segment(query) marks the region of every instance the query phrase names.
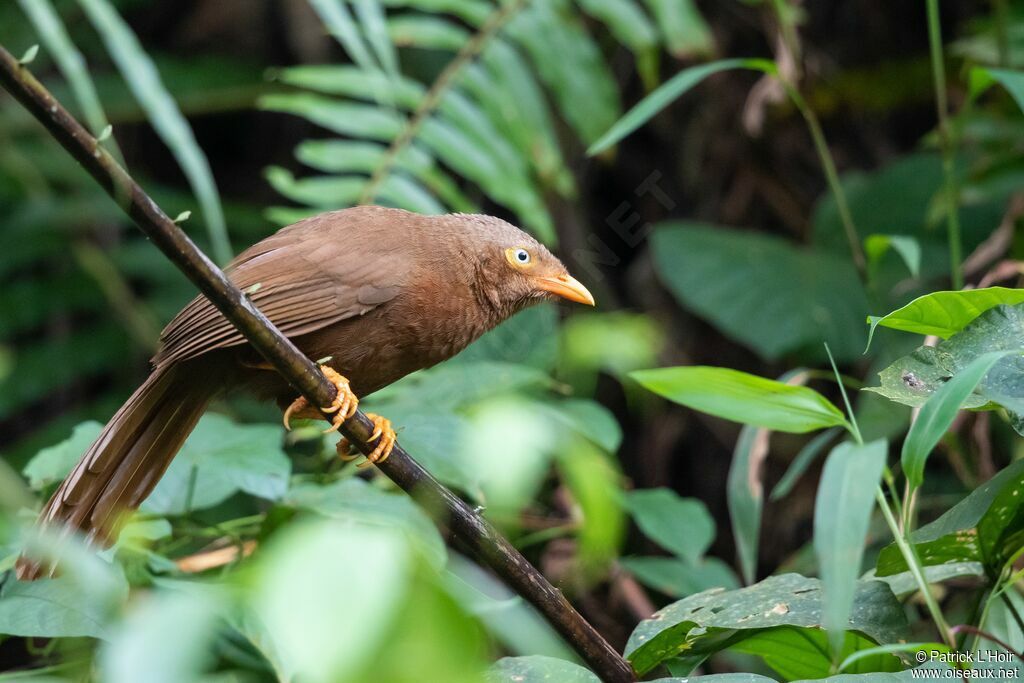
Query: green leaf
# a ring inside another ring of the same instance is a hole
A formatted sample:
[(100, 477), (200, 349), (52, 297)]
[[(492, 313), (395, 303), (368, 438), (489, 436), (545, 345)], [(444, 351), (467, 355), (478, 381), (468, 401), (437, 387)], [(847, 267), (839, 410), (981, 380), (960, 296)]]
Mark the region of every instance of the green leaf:
[(447, 555), (445, 545), (435, 525), (423, 511), (405, 494), (390, 494), (373, 487), (363, 480), (354, 478), (340, 480), (325, 486), (310, 483), (298, 485), (291, 489), (282, 500), (283, 504), (312, 511), (329, 518), (346, 522), (374, 527), (387, 527), (401, 530), (412, 544), (417, 545), (423, 549), (426, 557), (434, 567), (440, 568), (444, 565)]
[(834, 651), (837, 657), (842, 644), (845, 630), (854, 601), (857, 579), (860, 574), (866, 536), (874, 503), (876, 489), (886, 463), (888, 444), (884, 439), (861, 445), (845, 442), (835, 447), (827, 457), (816, 499), (814, 521), (814, 547), (820, 569), (825, 596), (824, 624)]
[(775, 69), (773, 62), (757, 59), (731, 59), (713, 62), (687, 68), (675, 75), (648, 95), (618, 120), (587, 149), (589, 157), (601, 153), (621, 140), (640, 127), (674, 101), (712, 74), (731, 69), (751, 69), (773, 74)]
[[(301, 525), (263, 549), (264, 560), (252, 593), (254, 630), (262, 631), (264, 648), (273, 648), (280, 668), (289, 674), (285, 680), (301, 679), (313, 683), (328, 683), (344, 679), (364, 666), (377, 651), (393, 620), (406, 603), (413, 559), (400, 533), (383, 527), (378, 529), (347, 525), (333, 520)], [(357, 642), (360, 647), (339, 647), (338, 643)], [(364, 578), (354, 590), (357, 577)], [(346, 588), (343, 577), (351, 581)]]
[(681, 598), (714, 588), (730, 590), (740, 587), (735, 573), (729, 566), (717, 558), (705, 558), (696, 563), (667, 557), (625, 557), (620, 559), (620, 564), (646, 586), (674, 598)]
[(1024, 110), (1024, 72), (1016, 70), (981, 67), (975, 67), (970, 70), (969, 85), (969, 92), (972, 99), (977, 97), (992, 85), (997, 83), (1003, 86), (1022, 110)]
[(934, 292), (917, 298), (906, 305), (882, 317), (868, 317), (872, 332), (879, 326), (925, 335), (932, 335), (947, 339), (962, 330), (982, 313), (1002, 304), (1012, 305), (1024, 303), (1024, 289), (1013, 289), (1001, 287), (990, 287), (980, 289)]
[(207, 159), (198, 144), (191, 128), (164, 84), (152, 60), (140, 44), (136, 35), (107, 0), (78, 0), (81, 7), (103, 40), (110, 55), (159, 136), (171, 151), (186, 177), (201, 206), (216, 259), (222, 263), (228, 263), (232, 254), (219, 194)]
[(223, 416), (210, 413), (202, 418), (186, 441), (155, 489), (141, 506), (144, 511), (162, 515), (181, 515), (191, 510), (208, 508), (218, 504), (239, 491), (269, 500), (276, 500), (285, 494), (291, 467), (290, 462), (280, 447), (281, 433), (278, 425), (240, 425)]
[[(828, 652), (828, 634), (817, 629), (782, 627), (763, 631), (734, 645), (730, 650), (758, 656), (785, 681), (826, 679), (833, 669), (834, 663)], [(901, 660), (889, 654), (876, 652), (861, 659), (846, 673), (895, 672), (904, 669)], [(849, 659), (858, 653), (867, 651), (876, 646), (872, 641), (858, 634), (847, 632), (841, 640), (840, 657)]]
[[(923, 568), (927, 583), (932, 584), (963, 577), (980, 578), (985, 579), (985, 568), (980, 562), (951, 562), (946, 564), (927, 566)], [(862, 576), (864, 580), (876, 579), (887, 583), (897, 597), (901, 599), (919, 592), (919, 586), (916, 578), (911, 571), (907, 571), (887, 576), (879, 576), (873, 569)]]
[(841, 411), (819, 393), (806, 387), (790, 385), (726, 368), (692, 366), (635, 371), (629, 375), (646, 388), (684, 406), (726, 419), (778, 431), (800, 433), (835, 426), (846, 426), (847, 422)]
[(352, 60), (364, 70), (373, 70), (377, 67), (351, 15), (346, 0), (310, 0), (310, 6), (316, 11), (327, 30), (342, 46)]
[(770, 495), (771, 500), (778, 500), (786, 496), (792, 489), (815, 459), (824, 451), (825, 447), (841, 433), (840, 428), (832, 428), (813, 437), (798, 453), (773, 489)]
[(704, 504), (695, 498), (680, 498), (674, 491), (664, 488), (629, 491), (625, 497), (626, 506), (637, 525), (647, 537), (691, 564), (696, 563), (704, 554), (714, 539), (715, 525)]
[(917, 240), (912, 237), (901, 235), (873, 234), (864, 239), (864, 247), (869, 263), (876, 266), (887, 251), (891, 248), (902, 258), (912, 276), (917, 277), (920, 271), (921, 257), (921, 247)]
[(490, 669), (486, 679), (488, 683), (564, 683), (600, 683), (600, 679), (591, 671), (569, 661), (546, 656), (532, 655), (526, 656), (501, 658)]
[[(77, 103), (93, 135), (97, 135), (109, 124), (97, 93), (95, 85), (86, 67), (84, 58), (69, 36), (65, 26), (49, 0), (19, 0), (19, 4), (34, 26), (36, 33), (46, 46), (48, 51), (53, 57), (62, 75), (71, 88)], [(116, 150), (116, 142), (111, 140), (109, 144)]]
[[(983, 484), (933, 522), (922, 527), (910, 535), (923, 565), (930, 566), (967, 562), (986, 562), (986, 556), (979, 538), (981, 526), (986, 528), (985, 539), (998, 539), (990, 548), (995, 548), (1000, 538), (1010, 539), (1024, 527), (1024, 521), (1013, 516), (1012, 494), (1006, 494), (1011, 500), (1002, 496), (1003, 492), (1018, 489), (1024, 482), (1024, 460), (1017, 460)], [(880, 551), (875, 572), (880, 577), (891, 576), (909, 571), (900, 551), (893, 543)], [(990, 551), (989, 558), (996, 557)]]
[(734, 449), (727, 482), (727, 502), (741, 573), (746, 584), (755, 583), (763, 502), (763, 463), (768, 451), (769, 430), (745, 425), (742, 429)]
[(389, 142), (402, 131), (403, 119), (396, 112), (384, 110), (374, 105), (338, 101), (334, 99), (308, 93), (291, 94), (267, 95), (259, 99), (258, 104), (262, 109), (298, 115), (316, 124), (334, 132), (349, 136)]
[[(691, 596), (663, 608), (650, 619), (641, 622), (630, 637), (625, 652), (638, 674), (643, 675), (662, 662), (682, 654), (700, 659), (766, 630), (785, 626), (820, 629), (824, 624), (820, 581), (793, 574), (786, 574), (771, 577), (753, 586), (725, 592), (714, 590)], [(902, 607), (885, 584), (873, 581), (859, 583), (847, 629), (863, 634), (876, 643), (893, 642), (906, 635), (907, 623)]]
[(565, 119), (585, 143), (592, 143), (616, 120), (620, 111), (619, 97), (615, 79), (600, 50), (577, 17), (567, 11), (568, 3), (564, 0), (549, 0), (542, 3), (533, 3), (509, 22), (504, 30), (529, 54), (535, 71), (545, 83), (549, 91), (556, 101)]
[(102, 431), (103, 425), (94, 421), (88, 421), (75, 426), (70, 437), (58, 444), (41, 450), (28, 462), (23, 471), (32, 489), (36, 491), (41, 491), (63, 480)]
[[(114, 627), (109, 643), (104, 644), (99, 653), (99, 665), (103, 680), (109, 683), (134, 683), (143, 679), (149, 683), (174, 683), (196, 680), (213, 660), (211, 642), (216, 634), (222, 601), (218, 599), (214, 590), (190, 591), (161, 590), (139, 603)], [(174, 634), (174, 648), (167, 647), (168, 634)]]
[(627, 525), (621, 507), (616, 504), (621, 493), (622, 474), (616, 462), (594, 445), (593, 441), (584, 437), (568, 438), (562, 437), (560, 446), (556, 453), (559, 470), (572, 498), (582, 514), (583, 522), (576, 535), (578, 546), (578, 560), (581, 571), (577, 579), (587, 582), (607, 576), (610, 567), (619, 554)]
[(979, 356), (944, 384), (924, 403), (903, 444), (901, 461), (909, 486), (913, 489), (922, 485), (924, 478), (924, 469), (928, 456), (951, 425), (961, 406), (973, 392), (981, 380), (998, 360), (1006, 356), (1007, 352), (996, 351)]
[(916, 407), (923, 404), (946, 383), (961, 372), (976, 359), (989, 352), (1004, 351), (1008, 357), (998, 360), (974, 391), (961, 404), (964, 409), (991, 408), (993, 403), (1005, 407), (1011, 414), (1011, 424), (1019, 431), (1024, 428), (1024, 422), (1020, 415), (1024, 410), (1024, 361), (1019, 354), (1012, 352), (1024, 350), (1024, 303), (1013, 306), (1000, 305), (981, 314), (961, 331), (934, 347), (924, 346), (894, 362), (880, 373), (881, 386), (864, 388), (897, 402)]
[(867, 339), (863, 324), (868, 305), (861, 282), (848, 257), (799, 247), (778, 237), (697, 223), (673, 222), (657, 226), (651, 238), (651, 250), (657, 274), (682, 306), (707, 320), (724, 334), (771, 360), (794, 351), (812, 347), (818, 354), (825, 340), (839, 361), (860, 357)]
[(606, 24), (616, 39), (639, 56), (654, 48), (657, 44), (658, 38), (654, 27), (648, 18), (633, 0), (579, 0), (579, 4), (585, 12)]
[(111, 606), (88, 598), (88, 589), (71, 579), (62, 577), (31, 582), (8, 582), (0, 598), (0, 633), (13, 636), (50, 638), (87, 636), (97, 638), (106, 637), (114, 615), (111, 611)]
[(667, 43), (669, 51), (677, 58), (711, 54), (714, 50), (713, 36), (708, 25), (692, 0), (646, 0), (646, 3), (655, 17)]
[(355, 0), (355, 10), (364, 34), (383, 69), (392, 79), (396, 80), (400, 77), (399, 70), (397, 52), (389, 37), (385, 14), (380, 2), (376, 0)]

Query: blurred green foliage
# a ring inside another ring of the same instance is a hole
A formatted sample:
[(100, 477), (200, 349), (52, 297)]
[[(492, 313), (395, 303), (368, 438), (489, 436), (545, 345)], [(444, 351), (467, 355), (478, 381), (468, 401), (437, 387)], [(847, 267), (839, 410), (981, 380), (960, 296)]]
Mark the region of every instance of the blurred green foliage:
[[(403, 379), (363, 403), (395, 421), (402, 443), (440, 479), (478, 507), (596, 623), (642, 673), (741, 683), (830, 678), (850, 672), (866, 683), (912, 679), (913, 653), (962, 622), (984, 632), (952, 643), (965, 653), (991, 647), (991, 637), (1024, 651), (1023, 599), (1019, 357), (1010, 355), (975, 377), (961, 373), (983, 352), (1020, 350), (1020, 246), (1014, 233), (1022, 179), (1024, 13), (996, 1), (948, 31), (954, 109), (946, 148), (933, 128), (926, 48), (914, 44), (894, 63), (838, 67), (828, 50), (801, 41), (826, 11), (782, 0), (711, 4), (674, 1), (309, 0), (279, 11), (292, 51), (268, 58), (248, 35), (240, 54), (198, 53), (164, 33), (169, 5), (144, 0), (27, 0), (0, 5), (0, 42), (19, 55), (41, 43), (29, 67), (98, 134), (112, 124), (107, 140), (170, 216), (195, 211), (184, 227), (219, 258), (309, 213), (371, 201), (428, 213), (480, 210), (507, 215), (562, 252), (570, 269), (601, 265), (604, 308), (562, 316), (550, 305), (520, 313), (448, 363)], [(159, 329), (194, 292), (13, 101), (0, 98), (0, 422), (5, 425), (0, 464), (0, 569), (9, 570), (19, 550), (61, 559), (59, 578), (22, 584), (6, 572), (0, 595), (0, 680), (207, 681), (596, 681), (534, 609), (447, 544), (428, 515), (385, 479), (339, 463), (317, 424), (283, 435), (274, 411), (231, 396), (203, 419), (151, 497), (100, 557), (75, 541), (31, 532), (31, 510), (53, 491), (141, 375)], [(253, 133), (244, 149), (267, 147), (265, 180), (280, 198), (233, 179), (222, 131), (202, 131), (208, 115), (275, 117), (290, 134)], [(969, 283), (1012, 285), (943, 293), (951, 276), (942, 152), (949, 152)], [(661, 189), (670, 199), (593, 182), (612, 165), (642, 171), (678, 165), (685, 181)], [(772, 179), (749, 163), (725, 164), (731, 190), (719, 194), (709, 157), (761, 133), (753, 157), (783, 150)], [(857, 171), (860, 147), (895, 147), (878, 114), (907, 108), (917, 122), (910, 144)], [(867, 120), (842, 159), (827, 143), (850, 133), (822, 118), (846, 108)], [(179, 36), (219, 21), (197, 10)], [(876, 383), (882, 383), (850, 404), (842, 388)], [(901, 469), (888, 450), (910, 428)], [(714, 200), (691, 211), (686, 184)], [(734, 209), (742, 204), (770, 204), (777, 217)], [(826, 370), (825, 341), (848, 376)], [(947, 341), (918, 348), (913, 334), (936, 334)], [(714, 417), (667, 407), (646, 390)], [(701, 129), (675, 111), (707, 111)], [(887, 399), (925, 409), (917, 422)], [(229, 8), (223, 14), (248, 29), (247, 12)], [(771, 526), (792, 517), (793, 539)], [(813, 189), (795, 208), (792, 186)], [(619, 194), (638, 222), (624, 223)], [(774, 469), (786, 470), (765, 502)], [(738, 434), (717, 417), (746, 424)], [(588, 165), (585, 148), (603, 150)]]

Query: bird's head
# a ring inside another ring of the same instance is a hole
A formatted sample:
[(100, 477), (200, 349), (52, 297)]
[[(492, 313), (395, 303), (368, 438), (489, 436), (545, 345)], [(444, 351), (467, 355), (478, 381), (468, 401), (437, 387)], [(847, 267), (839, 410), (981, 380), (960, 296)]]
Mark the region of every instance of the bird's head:
[(533, 303), (548, 299), (562, 299), (593, 306), (594, 298), (584, 285), (570, 275), (566, 267), (547, 248), (525, 232), (500, 219), (479, 215), (459, 215), (472, 236), (477, 258), (476, 276), (478, 295), (485, 297), (492, 307), (507, 316)]

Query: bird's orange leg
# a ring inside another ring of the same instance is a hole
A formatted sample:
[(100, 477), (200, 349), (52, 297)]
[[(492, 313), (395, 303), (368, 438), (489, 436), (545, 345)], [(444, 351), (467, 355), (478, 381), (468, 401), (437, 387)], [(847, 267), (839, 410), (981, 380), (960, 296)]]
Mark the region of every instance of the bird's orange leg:
[[(377, 440), (376, 445), (371, 453), (366, 456), (366, 461), (360, 464), (361, 468), (382, 462), (388, 458), (392, 451), (396, 441), (396, 433), (388, 419), (373, 413), (366, 413), (373, 422), (376, 428), (367, 441), (371, 442)], [(358, 453), (350, 454), (351, 444), (347, 438), (341, 438), (336, 447), (339, 458), (345, 461), (353, 460), (359, 457)]]
[(320, 419), (322, 412), (333, 414), (332, 421), (332, 426), (323, 432), (328, 433), (337, 431), (343, 422), (352, 416), (358, 408), (358, 399), (351, 389), (347, 379), (329, 366), (323, 365), (321, 369), (325, 376), (338, 389), (333, 403), (329, 406), (318, 409), (311, 406), (304, 397), (297, 397), (285, 411), (283, 417), (283, 422), (286, 429), (290, 430), (290, 418), (295, 417), (310, 419)]

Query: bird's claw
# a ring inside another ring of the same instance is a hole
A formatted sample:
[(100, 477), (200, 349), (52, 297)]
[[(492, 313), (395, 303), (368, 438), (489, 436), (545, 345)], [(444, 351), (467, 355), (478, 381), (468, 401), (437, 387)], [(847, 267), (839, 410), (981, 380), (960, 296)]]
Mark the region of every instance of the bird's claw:
[[(390, 456), (397, 438), (396, 434), (389, 420), (373, 413), (367, 413), (367, 417), (371, 419), (375, 427), (373, 432), (367, 440), (368, 444), (377, 441), (373, 451), (366, 456), (366, 461), (357, 466), (362, 468), (382, 462)], [(351, 452), (352, 443), (346, 438), (341, 438), (336, 447), (339, 458), (344, 461), (350, 461), (358, 458), (360, 454)]]
[(312, 408), (304, 397), (299, 397), (294, 400), (285, 411), (283, 417), (283, 422), (286, 429), (290, 430), (290, 418), (295, 417), (313, 419), (320, 419), (323, 413), (332, 414), (332, 426), (326, 429), (323, 433), (330, 433), (338, 430), (343, 422), (352, 416), (357, 410), (359, 401), (357, 396), (352, 392), (349, 382), (346, 378), (329, 366), (323, 365), (319, 367), (324, 375), (337, 389), (333, 403), (329, 406), (318, 409)]

